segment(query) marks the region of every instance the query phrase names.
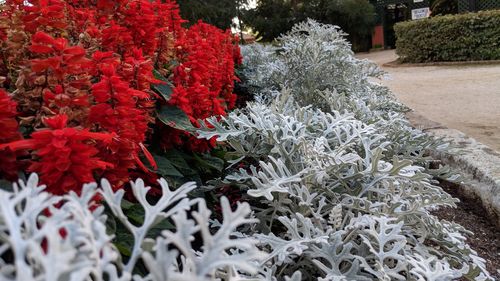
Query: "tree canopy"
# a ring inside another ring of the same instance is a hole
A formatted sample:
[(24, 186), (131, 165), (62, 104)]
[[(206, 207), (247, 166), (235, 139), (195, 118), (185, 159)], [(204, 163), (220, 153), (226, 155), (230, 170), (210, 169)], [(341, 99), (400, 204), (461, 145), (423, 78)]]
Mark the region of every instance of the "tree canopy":
[(283, 33), (291, 29), (294, 24), (302, 20), (302, 18), (298, 19), (298, 13), (293, 11), (293, 4), (291, 1), (283, 0), (257, 0), (257, 7), (253, 9), (247, 10), (243, 13), (243, 20), (246, 25), (257, 31), (262, 38), (266, 41), (271, 41)]
[(182, 17), (188, 20), (192, 23), (202, 20), (207, 23), (214, 25), (222, 29), (226, 29), (231, 27), (233, 18), (235, 18), (238, 14), (238, 5), (240, 5), (241, 0), (178, 0), (177, 2), (180, 7)]
[(283, 33), (287, 32), (293, 25), (306, 19), (311, 18), (323, 23), (334, 24), (340, 26), (343, 30), (349, 34), (349, 38), (355, 46), (363, 43), (371, 33), (375, 22), (375, 10), (368, 0), (257, 0), (257, 7), (246, 11), (243, 18), (246, 25), (251, 27), (260, 34), (264, 40), (271, 41)]

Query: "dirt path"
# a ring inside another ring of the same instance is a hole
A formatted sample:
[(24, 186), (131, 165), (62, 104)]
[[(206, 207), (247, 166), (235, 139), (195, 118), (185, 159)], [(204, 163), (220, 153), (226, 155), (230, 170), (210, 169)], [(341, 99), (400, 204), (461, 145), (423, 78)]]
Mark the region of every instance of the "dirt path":
[[(500, 152), (500, 65), (472, 65), (470, 66), (439, 66), (417, 67), (382, 67), (391, 76), (381, 82), (392, 90), (400, 101), (427, 118), (442, 124), (447, 127), (457, 129)], [(374, 61), (380, 65), (395, 60), (397, 57), (394, 50), (363, 54), (357, 56)]]

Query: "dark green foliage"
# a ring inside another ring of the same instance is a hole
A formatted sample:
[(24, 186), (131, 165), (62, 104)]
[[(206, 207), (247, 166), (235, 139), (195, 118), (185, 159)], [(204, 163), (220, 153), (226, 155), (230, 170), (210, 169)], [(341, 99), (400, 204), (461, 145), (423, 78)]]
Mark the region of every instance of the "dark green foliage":
[(283, 33), (287, 32), (295, 24), (310, 18), (323, 23), (332, 24), (340, 26), (342, 30), (349, 34), (348, 38), (353, 44), (354, 49), (362, 49), (366, 48), (365, 44), (368, 40), (375, 23), (375, 10), (368, 0), (310, 0), (306, 1), (294, 0), (258, 0), (258, 8), (247, 11), (244, 15), (244, 22), (258, 32), (261, 37), (266, 41), (271, 41)]
[(371, 43), (369, 39), (375, 24), (375, 15), (376, 15), (374, 6), (370, 4), (368, 0), (346, 0), (342, 1), (331, 1), (328, 10), (330, 14), (329, 18), (325, 18), (324, 22), (331, 23), (341, 26), (342, 30), (348, 33), (348, 40), (353, 44), (353, 48), (355, 51), (364, 50), (371, 47)]
[(430, 8), (432, 12), (431, 16), (445, 15), (458, 13), (458, 0), (432, 0), (430, 6)]
[(257, 8), (245, 11), (243, 15), (243, 21), (254, 30), (257, 31), (264, 41), (271, 41), (291, 29), (294, 24), (302, 19), (296, 18), (297, 14), (292, 9), (291, 1), (281, 0), (259, 0)]
[(421, 20), (398, 23), (395, 27), (397, 39), (396, 45), (398, 54), (404, 62), (423, 62), (446, 61), (494, 60), (500, 58), (500, 11), (484, 11), (484, 12), (455, 15), (440, 16)]
[(179, 4), (182, 18), (188, 19), (190, 23), (195, 23), (199, 20), (203, 20), (205, 22), (216, 26), (222, 29), (226, 29), (231, 27), (233, 18), (237, 16), (238, 12), (237, 8), (240, 1), (236, 0), (178, 0), (177, 3)]
[(247, 102), (255, 100), (254, 99), (254, 95), (255, 94), (250, 91), (248, 83), (248, 79), (245, 74), (245, 65), (242, 65), (237, 68), (236, 69), (236, 74), (240, 81), (236, 81), (235, 84), (233, 92), (237, 94), (236, 108), (241, 108), (245, 107)]
[(196, 129), (192, 124), (189, 118), (185, 112), (181, 109), (177, 107), (168, 105), (163, 105), (157, 112), (157, 118), (164, 124), (173, 128), (189, 132), (194, 132)]

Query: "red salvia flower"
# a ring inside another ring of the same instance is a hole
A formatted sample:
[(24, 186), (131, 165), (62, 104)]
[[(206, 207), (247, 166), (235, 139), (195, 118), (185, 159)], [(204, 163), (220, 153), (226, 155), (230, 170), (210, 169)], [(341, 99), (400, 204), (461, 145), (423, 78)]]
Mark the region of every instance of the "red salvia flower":
[(96, 157), (98, 150), (94, 146), (93, 142), (98, 141), (105, 143), (110, 143), (114, 136), (113, 134), (93, 133), (84, 129), (70, 128), (66, 127), (68, 119), (66, 115), (57, 115), (44, 121), (49, 128), (32, 133), (31, 139), (19, 140), (8, 144), (0, 145), (0, 149), (10, 148), (12, 151), (23, 150), (34, 150), (38, 160), (33, 162), (30, 166), (28, 170), (39, 174), (43, 183), (47, 185), (47, 190), (54, 194), (63, 194), (72, 190), (78, 191), (84, 183), (94, 182), (93, 172), (96, 170), (103, 170), (112, 168), (112, 165), (103, 161)]
[[(21, 135), (18, 130), (18, 124), (15, 118), (17, 114), (16, 107), (17, 105), (3, 89), (0, 89), (0, 144), (11, 142), (15, 140), (21, 139)], [(0, 149), (0, 176), (2, 176), (9, 180), (15, 180), (20, 166), (17, 162), (17, 153), (8, 148)]]
[(25, 24), (25, 30), (31, 33), (36, 32), (39, 28), (50, 29), (64, 29), (68, 24), (68, 20), (65, 16), (64, 9), (65, 11), (65, 2), (60, 0), (39, 0), (37, 1), (31, 1), (30, 5), (25, 5), (24, 7), (25, 15), (23, 19)]
[(12, 100), (8, 93), (4, 89), (0, 89), (0, 142), (4, 143), (13, 140), (19, 139), (21, 135), (18, 131), (18, 124), (15, 118), (17, 114), (16, 108), (17, 106), (16, 102)]
[[(101, 147), (102, 157), (111, 163), (113, 163), (116, 169), (106, 172), (105, 176), (115, 185), (120, 186), (128, 182), (128, 176), (129, 170), (139, 167), (147, 172), (147, 170), (138, 157), (140, 151), (146, 151), (142, 144), (145, 140), (148, 123), (145, 111), (136, 107), (137, 100), (149, 98), (148, 94), (144, 92), (130, 88), (128, 83), (124, 81), (118, 75), (112, 65), (103, 66), (100, 70), (102, 74), (101, 81), (92, 86), (92, 93), (97, 103), (90, 110), (89, 121), (96, 124), (107, 131), (116, 133), (119, 137), (107, 147)], [(151, 156), (147, 159), (154, 165), (154, 161)]]
[(63, 38), (55, 38), (43, 32), (36, 32), (32, 38), (32, 44), (29, 49), (33, 53), (39, 55), (46, 55), (46, 58), (34, 59), (31, 60), (31, 67), (34, 72), (42, 72), (51, 70), (57, 78), (62, 80), (67, 75), (81, 74), (91, 67), (91, 61), (87, 59), (85, 49), (78, 46), (67, 46), (69, 45), (67, 40)]
[(130, 55), (125, 57), (123, 62), (121, 66), (121, 76), (124, 80), (129, 81), (130, 87), (142, 91), (149, 92), (151, 87), (151, 83), (161, 83), (161, 81), (156, 80), (153, 75), (153, 65), (150, 59), (145, 58), (142, 54), (142, 50), (137, 48), (133, 48)]
[(129, 50), (134, 46), (132, 32), (125, 27), (120, 25), (113, 21), (108, 27), (102, 30), (102, 46), (104, 50), (108, 51), (112, 51), (123, 56), (124, 55), (128, 54)]
[(139, 48), (148, 56), (153, 56), (157, 46), (157, 39), (156, 35), (157, 31), (156, 25), (157, 15), (155, 12), (155, 8), (153, 3), (149, 1), (139, 0), (130, 0), (127, 4), (120, 6), (120, 12), (123, 16), (123, 24), (130, 32), (132, 36), (135, 48)]
[[(6, 76), (4, 83), (14, 95), (19, 113), (20, 124), (28, 129), (24, 141), (17, 132), (15, 105), (4, 93), (0, 93), (0, 140), (1, 158), (9, 154), (9, 162), (0, 158), (0, 172), (4, 178), (8, 169), (13, 177), (14, 168), (10, 163), (14, 163), (19, 151), (31, 152), (32, 158), (28, 171), (39, 172), (42, 182), (49, 184), (49, 191), (59, 194), (72, 190), (78, 191), (81, 184), (99, 177), (107, 177), (115, 188), (121, 188), (134, 176), (146, 173), (152, 178), (156, 178), (141, 160), (141, 155), (156, 169), (153, 157), (146, 148), (152, 130), (158, 130), (164, 147), (181, 146), (197, 151), (207, 151), (215, 144), (214, 140), (208, 141), (198, 140), (186, 132), (174, 129), (163, 124), (155, 124), (157, 103), (173, 105), (184, 111), (196, 127), (199, 120), (215, 115), (223, 115), (234, 106), (235, 97), (232, 92), (235, 80), (234, 66), (241, 61), (237, 40), (228, 31), (224, 32), (206, 24), (199, 23), (188, 29), (183, 28), (178, 6), (174, 0), (7, 0), (0, 16), (0, 38), (3, 42), (1, 49), (0, 76)], [(163, 100), (151, 90), (151, 84), (160, 82), (153, 77), (153, 69), (171, 80), (174, 87), (170, 101)], [(1, 137), (16, 131), (16, 137)]]
[[(175, 68), (173, 80), (175, 86), (169, 104), (177, 106), (187, 114), (193, 124), (197, 126), (197, 120), (216, 115), (225, 115), (226, 110), (233, 108), (237, 98), (232, 92), (234, 83), (237, 79), (234, 73), (235, 60), (239, 60), (239, 50), (232, 35), (228, 32), (224, 32), (210, 25), (199, 22), (188, 30), (183, 37), (178, 39), (177, 46), (179, 52), (177, 57), (181, 64)], [(179, 131), (169, 130), (161, 133), (167, 135), (161, 139), (164, 147), (171, 147), (180, 143), (188, 143), (188, 149), (204, 152), (210, 149), (216, 143), (212, 140), (208, 142), (199, 140)], [(173, 134), (181, 134), (176, 137), (168, 137)]]

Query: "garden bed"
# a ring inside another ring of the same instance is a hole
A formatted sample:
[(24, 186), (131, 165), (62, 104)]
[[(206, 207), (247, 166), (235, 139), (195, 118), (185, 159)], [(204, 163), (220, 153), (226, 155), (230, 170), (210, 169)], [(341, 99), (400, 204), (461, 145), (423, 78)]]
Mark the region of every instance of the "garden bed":
[[(460, 224), (475, 234), (467, 236), (469, 245), (482, 257), (486, 260), (486, 265), (491, 274), (498, 280), (500, 280), (500, 272), (497, 270), (500, 269), (500, 228), (494, 225), (485, 215), (486, 212), (479, 200), (470, 198), (463, 193), (458, 185), (451, 182), (441, 181), (440, 186), (448, 193), (461, 200), (457, 204), (457, 208), (445, 207), (438, 209), (432, 213), (442, 219)], [(466, 280), (465, 278), (458, 280)]]
[[(435, 160), (426, 152), (448, 153), (450, 144), (413, 128), (404, 115), (407, 108), (395, 100), (389, 89), (370, 81), (385, 74), (373, 63), (357, 60), (339, 28), (308, 20), (281, 37), (275, 47), (255, 45), (244, 49), (244, 65), (237, 80), (234, 67), (241, 62), (240, 50), (231, 34), (201, 23), (182, 30), (174, 1), (16, 1), (7, 1), (6, 25), (20, 28), (16, 32), (26, 35), (26, 58), (19, 58), (19, 65), (5, 65), (7, 87), (0, 89), (0, 124), (0, 156), (7, 154), (9, 161), (0, 161), (6, 179), (27, 176), (11, 189), (0, 189), (0, 280), (73, 280), (150, 281), (179, 280), (207, 281), (256, 280), (296, 281), (303, 280), (452, 280), (462, 277), (477, 281), (492, 280), (483, 259), (467, 244), (466, 229), (429, 213), (441, 207), (454, 205), (458, 201), (437, 185), (433, 178), (457, 180), (458, 172), (445, 166), (433, 167)], [(232, 111), (236, 98), (232, 90), (236, 79), (254, 100)], [(44, 31), (15, 23), (32, 18), (55, 25)], [(8, 29), (6, 49), (13, 52), (7, 58), (18, 58), (15, 32)], [(64, 10), (63, 22), (52, 22), (44, 15)], [(82, 32), (104, 35), (81, 45)], [(153, 50), (167, 39), (172, 40), (164, 49)], [(151, 30), (160, 32), (153, 39), (146, 24), (150, 20)], [(88, 15), (80, 21), (70, 22), (74, 15)]]

